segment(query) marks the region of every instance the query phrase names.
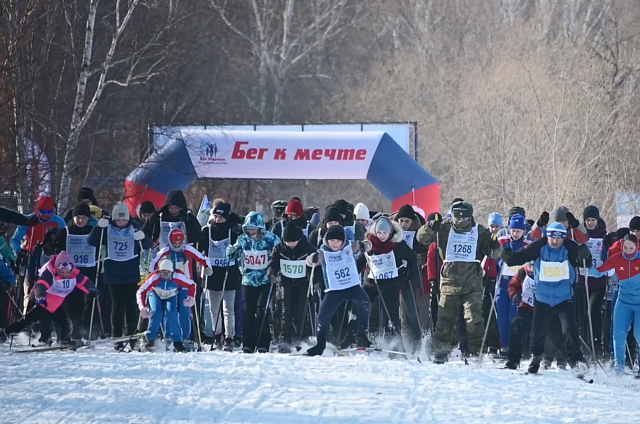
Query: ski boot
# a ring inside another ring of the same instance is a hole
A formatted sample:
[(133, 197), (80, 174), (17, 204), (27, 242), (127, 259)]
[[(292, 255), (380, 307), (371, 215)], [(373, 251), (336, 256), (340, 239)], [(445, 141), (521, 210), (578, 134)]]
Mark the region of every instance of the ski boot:
[(222, 350), (223, 343), (222, 340), (222, 334), (219, 334), (214, 336), (214, 342), (213, 340), (212, 350)]
[(543, 359), (542, 356), (534, 356), (528, 368), (528, 372), (532, 374), (534, 374), (538, 373), (542, 359)]
[(291, 340), (289, 339), (285, 339), (278, 347), (278, 353), (285, 354), (291, 353), (292, 350), (291, 345)]
[(144, 351), (147, 352), (153, 352), (155, 347), (155, 340), (147, 340), (144, 345)]
[(258, 349), (258, 353), (264, 354), (262, 353), (268, 353), (269, 351), (269, 349), (263, 347), (259, 347)]
[(243, 347), (243, 353), (248, 354), (253, 354), (255, 352), (255, 348), (245, 347)]
[(118, 342), (114, 344), (114, 350), (116, 350), (118, 352), (123, 352), (125, 347), (125, 342)]
[(326, 348), (326, 344), (322, 343), (319, 343), (314, 346), (308, 349), (304, 354), (306, 356), (321, 356)]
[(519, 362), (514, 360), (508, 360), (505, 364), (505, 368), (508, 369), (515, 370), (519, 368)]
[(186, 349), (183, 343), (184, 342), (173, 342), (173, 346), (175, 351), (180, 353), (181, 352), (186, 352)]
[(357, 337), (357, 341), (356, 343), (358, 348), (368, 348), (372, 346), (373, 344), (365, 333)]
[(226, 338), (225, 341), (223, 349), (226, 352), (233, 352), (234, 344), (233, 339), (231, 338)]

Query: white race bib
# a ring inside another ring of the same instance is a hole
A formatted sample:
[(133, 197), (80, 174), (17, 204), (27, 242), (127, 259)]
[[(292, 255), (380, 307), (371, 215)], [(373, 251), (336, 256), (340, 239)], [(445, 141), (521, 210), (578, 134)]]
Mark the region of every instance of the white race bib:
[(61, 297), (65, 297), (71, 293), (74, 289), (77, 283), (75, 278), (64, 279), (60, 278), (60, 279), (56, 278), (51, 286), (46, 292)]
[(181, 229), (186, 234), (185, 226), (182, 221), (176, 222), (170, 222), (160, 221), (159, 247), (161, 248), (169, 244), (169, 236), (170, 232), (174, 229)]
[(67, 234), (67, 240), (66, 249), (73, 259), (76, 266), (80, 268), (97, 266), (95, 258), (96, 254), (96, 248), (88, 244), (88, 240), (89, 236), (75, 235)]
[(558, 282), (569, 279), (570, 275), (569, 270), (569, 263), (567, 259), (563, 262), (547, 262), (541, 260), (540, 265), (540, 271), (539, 280), (546, 282)]
[(294, 261), (288, 260), (281, 260), (280, 265), (281, 270), (281, 274), (286, 277), (293, 279), (300, 279), (306, 277), (306, 260), (298, 260)]
[[(592, 264), (594, 267), (598, 267), (602, 265), (603, 261), (601, 259), (602, 249), (602, 245), (603, 239), (597, 239), (593, 238), (588, 240), (585, 244), (588, 248), (592, 256)], [(588, 275), (588, 269), (580, 268), (580, 274), (584, 276)]]
[(413, 249), (414, 242), (415, 238), (415, 231), (404, 231), (403, 236), (403, 238), (407, 245), (412, 249)]
[(507, 266), (505, 262), (502, 263), (501, 273), (501, 277), (512, 277), (516, 275), (520, 267), (521, 266), (513, 266), (511, 267)]
[(396, 261), (393, 252), (385, 254), (368, 256), (370, 269), (368, 278), (372, 279), (381, 280), (396, 278), (398, 277), (398, 270), (396, 266)]
[(220, 241), (216, 241), (209, 239), (209, 247), (208, 256), (212, 267), (225, 267), (234, 266), (235, 262), (230, 262), (227, 260), (226, 249), (231, 243), (230, 232), (229, 234), (229, 238)]
[(174, 296), (178, 293), (178, 289), (175, 288), (173, 289), (166, 290), (156, 286), (153, 289), (156, 294), (160, 299), (165, 300), (170, 298)]
[(534, 308), (535, 292), (536, 284), (534, 279), (531, 278), (527, 275), (522, 285), (522, 301), (528, 305)]
[(477, 225), (469, 232), (465, 233), (456, 233), (452, 227), (449, 234), (445, 258), (445, 262), (479, 262), (476, 258), (478, 235), (478, 230)]
[(361, 284), (352, 250), (350, 244), (340, 252), (331, 252), (325, 251), (323, 252), (327, 278), (325, 291), (338, 290), (343, 290)]
[(120, 262), (131, 260), (137, 256), (134, 251), (135, 247), (134, 230), (133, 226), (129, 226), (123, 229), (118, 229), (111, 225), (108, 227), (107, 248), (107, 259)]
[(268, 252), (264, 250), (260, 251), (244, 251), (244, 268), (252, 270), (263, 270), (267, 268), (268, 264)]

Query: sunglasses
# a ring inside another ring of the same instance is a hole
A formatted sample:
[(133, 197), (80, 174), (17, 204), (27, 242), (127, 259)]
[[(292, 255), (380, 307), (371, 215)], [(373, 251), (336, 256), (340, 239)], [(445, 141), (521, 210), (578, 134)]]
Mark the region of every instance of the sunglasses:
[(40, 209), (39, 211), (40, 213), (45, 215), (49, 215), (53, 213), (53, 210), (46, 210)]

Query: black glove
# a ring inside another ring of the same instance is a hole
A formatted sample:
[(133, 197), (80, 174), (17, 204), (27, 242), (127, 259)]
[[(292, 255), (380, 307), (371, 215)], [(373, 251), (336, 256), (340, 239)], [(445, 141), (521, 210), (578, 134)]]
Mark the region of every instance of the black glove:
[(580, 225), (580, 223), (574, 216), (571, 212), (567, 212), (567, 214), (566, 215), (569, 226), (570, 229), (574, 228), (578, 228)]
[(611, 232), (607, 234), (606, 235), (603, 239), (603, 246), (609, 248), (614, 244), (616, 240), (615, 237), (614, 233), (611, 233)]
[(95, 288), (90, 288), (88, 294), (90, 298), (96, 298), (100, 295), (101, 291), (99, 289)]
[(4, 282), (3, 280), (1, 284), (0, 282), (0, 292), (3, 292), (10, 289), (13, 286), (9, 282), (5, 280)]
[(440, 228), (441, 230), (442, 219), (442, 215), (438, 213), (435, 213), (435, 219), (427, 222), (427, 226), (431, 229), (437, 232)]
[(319, 254), (316, 252), (311, 255), (311, 262), (315, 264), (317, 264), (319, 261)]
[(540, 227), (545, 227), (548, 225), (550, 218), (550, 216), (548, 212), (544, 211), (543, 212), (540, 216), (537, 222), (537, 226)]
[(512, 299), (513, 303), (519, 306), (522, 300), (522, 298), (521, 294), (517, 294), (517, 293), (513, 295)]

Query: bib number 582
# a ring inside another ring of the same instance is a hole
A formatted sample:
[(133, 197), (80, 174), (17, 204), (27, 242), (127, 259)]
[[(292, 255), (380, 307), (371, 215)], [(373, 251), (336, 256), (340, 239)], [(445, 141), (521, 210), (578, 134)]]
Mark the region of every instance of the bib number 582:
[(349, 268), (345, 268), (337, 270), (336, 269), (335, 274), (336, 278), (346, 278), (350, 277), (350, 272)]

